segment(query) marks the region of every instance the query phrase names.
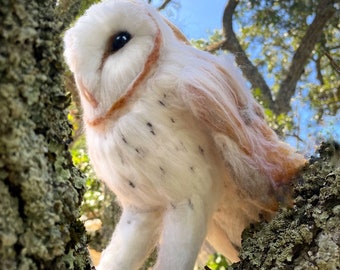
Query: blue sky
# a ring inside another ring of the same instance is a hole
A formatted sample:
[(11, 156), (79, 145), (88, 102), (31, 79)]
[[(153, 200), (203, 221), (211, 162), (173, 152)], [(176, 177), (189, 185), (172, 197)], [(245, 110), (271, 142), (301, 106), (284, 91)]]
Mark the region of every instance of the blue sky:
[[(175, 2), (179, 3), (179, 7), (170, 6), (170, 9), (165, 10), (165, 15), (183, 32), (188, 39), (192, 39), (207, 38), (212, 30), (222, 28), (222, 21), (223, 11), (227, 0), (210, 0), (212, 1), (202, 0), (191, 1), (189, 0), (175, 0)], [(160, 6), (158, 5), (164, 1), (156, 0), (158, 1), (154, 1), (155, 5)]]
[(178, 22), (177, 26), (181, 28), (181, 29), (189, 39), (206, 38), (213, 29), (222, 29), (222, 18), (226, 0), (215, 0), (211, 1), (203, 0), (196, 0), (193, 5), (193, 1), (185, 0), (181, 2), (181, 7), (177, 21)]

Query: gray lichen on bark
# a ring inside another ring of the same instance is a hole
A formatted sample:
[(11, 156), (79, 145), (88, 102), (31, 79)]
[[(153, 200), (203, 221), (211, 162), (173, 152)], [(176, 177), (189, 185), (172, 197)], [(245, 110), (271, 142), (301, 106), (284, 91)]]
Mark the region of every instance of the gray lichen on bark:
[(306, 167), (298, 178), (295, 187), (295, 206), (290, 209), (282, 209), (270, 223), (263, 222), (253, 226), (244, 232), (242, 246), (240, 263), (232, 265), (229, 269), (254, 269), (265, 270), (269, 269), (320, 270), (331, 270), (340, 269), (340, 175), (339, 160), (340, 148), (336, 143), (323, 143), (320, 148), (316, 157), (312, 157)]
[(79, 208), (85, 188), (83, 178), (77, 169), (73, 166), (67, 146), (71, 137), (71, 130), (65, 109), (69, 103), (69, 98), (65, 95), (62, 85), (62, 77), (63, 72), (61, 34), (64, 28), (70, 21), (56, 8), (56, 1), (12, 1), (0, 0), (0, 21), (0, 148), (0, 268), (8, 270), (15, 269), (89, 269), (90, 265), (86, 247), (86, 238), (83, 226), (78, 220)]

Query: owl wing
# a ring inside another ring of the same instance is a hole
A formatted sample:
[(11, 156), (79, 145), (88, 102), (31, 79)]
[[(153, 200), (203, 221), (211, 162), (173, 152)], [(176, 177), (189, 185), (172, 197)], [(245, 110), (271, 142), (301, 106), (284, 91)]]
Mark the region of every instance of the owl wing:
[[(236, 85), (233, 85), (236, 81), (232, 79), (230, 75), (220, 66), (217, 65), (213, 67), (217, 69), (218, 73), (223, 73), (224, 77), (222, 81), (225, 82), (228, 80), (225, 91), (223, 95), (231, 95), (232, 100), (229, 104), (223, 103), (223, 98), (219, 97), (217, 91), (206, 85), (207, 80), (202, 80), (198, 81), (195, 79), (188, 80), (192, 74), (190, 70), (184, 77), (190, 82), (185, 84), (183, 93), (188, 102), (189, 105), (195, 115), (211, 128), (219, 132), (226, 133), (248, 154), (250, 150), (250, 146), (242, 132), (238, 134), (237, 130), (243, 129), (243, 121), (237, 108), (246, 108), (247, 98), (242, 92), (236, 90), (240, 88)], [(178, 41), (183, 42), (189, 46), (189, 42), (180, 30), (164, 17), (161, 17), (171, 29)], [(263, 116), (261, 108), (258, 106), (257, 112)], [(214, 62), (208, 60), (207, 63), (211, 64)], [(211, 88), (211, 91), (204, 91)], [(204, 68), (200, 70), (204, 72)], [(198, 59), (203, 60), (199, 57)]]
[(272, 182), (274, 187), (288, 183), (297, 172), (306, 162), (302, 155), (296, 153), (296, 151), (288, 145), (279, 140), (277, 136), (267, 124), (260, 106), (251, 95), (247, 88), (243, 78), (236, 68), (230, 62), (225, 68), (221, 63), (212, 56), (202, 56), (206, 58), (201, 61), (199, 56), (194, 59), (195, 71), (188, 71), (183, 73), (184, 82), (181, 88), (183, 98), (194, 115), (215, 134), (217, 133), (226, 137), (237, 145), (240, 151), (240, 155), (243, 155), (251, 167), (256, 167), (258, 172), (267, 176)]
[(182, 88), (182, 92), (184, 99), (194, 115), (199, 119), (213, 131), (226, 135), (236, 143), (245, 154), (250, 155), (254, 150), (254, 146), (249, 135), (251, 127), (252, 118), (259, 118), (263, 121), (263, 113), (259, 106), (250, 97), (243, 87), (236, 79), (240, 77), (237, 73), (235, 78), (222, 67), (217, 64), (212, 63), (210, 59), (206, 62), (207, 66), (203, 63), (198, 64), (195, 73), (189, 71), (184, 74), (185, 82)]

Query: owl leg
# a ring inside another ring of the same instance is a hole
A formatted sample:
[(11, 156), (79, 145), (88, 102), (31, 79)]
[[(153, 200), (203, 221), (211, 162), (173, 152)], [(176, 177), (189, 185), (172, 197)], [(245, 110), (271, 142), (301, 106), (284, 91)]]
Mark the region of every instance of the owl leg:
[(197, 196), (192, 196), (192, 197), (176, 205), (172, 204), (172, 207), (168, 209), (163, 219), (163, 232), (161, 237), (157, 263), (154, 270), (188, 270), (193, 269), (199, 251), (206, 234), (208, 219), (207, 206), (201, 197)]
[(131, 207), (125, 207), (121, 217), (115, 229), (110, 243), (103, 252), (101, 258), (99, 265), (95, 268), (98, 270), (134, 270), (139, 268), (148, 254), (154, 246), (159, 236), (159, 229), (161, 222), (161, 211), (141, 211)]

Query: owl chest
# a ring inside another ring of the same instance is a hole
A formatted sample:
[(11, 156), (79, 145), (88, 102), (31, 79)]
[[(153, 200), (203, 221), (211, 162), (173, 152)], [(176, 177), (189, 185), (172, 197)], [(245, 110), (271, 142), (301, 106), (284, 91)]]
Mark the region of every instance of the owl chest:
[(189, 112), (172, 105), (164, 94), (152, 99), (142, 99), (126, 114), (121, 117), (103, 134), (97, 134), (93, 132), (87, 132), (88, 145), (90, 156), (96, 172), (99, 176), (117, 195), (121, 200), (130, 203), (147, 202), (151, 205), (161, 203), (165, 201), (177, 201), (190, 196), (190, 192), (202, 192), (211, 186), (212, 170), (212, 160), (214, 156), (210, 139), (205, 131)]

